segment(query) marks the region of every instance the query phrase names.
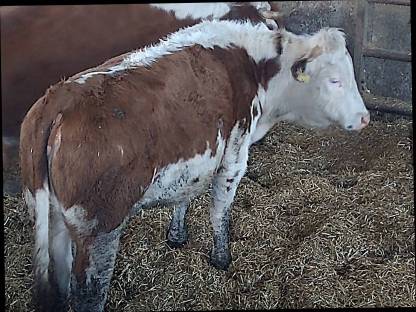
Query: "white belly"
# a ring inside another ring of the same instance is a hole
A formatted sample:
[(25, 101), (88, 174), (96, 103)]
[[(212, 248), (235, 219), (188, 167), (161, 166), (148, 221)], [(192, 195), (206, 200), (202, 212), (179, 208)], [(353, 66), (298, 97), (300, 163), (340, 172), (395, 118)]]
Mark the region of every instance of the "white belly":
[(220, 163), (224, 152), (225, 142), (219, 135), (217, 139), (217, 148), (214, 155), (209, 145), (202, 155), (198, 154), (187, 160), (179, 160), (177, 163), (171, 164), (159, 170), (155, 175), (152, 182), (145, 192), (142, 198), (135, 206), (135, 210), (139, 208), (150, 207), (160, 203), (167, 205), (181, 203), (199, 195), (207, 190)]

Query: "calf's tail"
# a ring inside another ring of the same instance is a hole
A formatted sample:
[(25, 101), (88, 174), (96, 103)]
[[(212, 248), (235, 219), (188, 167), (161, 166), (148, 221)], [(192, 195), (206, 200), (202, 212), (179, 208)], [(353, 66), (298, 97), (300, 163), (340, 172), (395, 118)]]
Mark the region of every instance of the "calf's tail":
[(54, 126), (56, 114), (49, 113), (45, 108), (47, 98), (47, 94), (35, 103), (30, 110), (23, 121), (21, 126), (20, 145), (20, 160), (22, 180), (22, 188), (25, 200), (31, 216), (34, 221), (35, 243), (33, 254), (33, 265), (34, 281), (33, 294), (34, 304), (37, 311), (62, 311), (66, 305), (65, 301), (66, 294), (62, 294), (62, 288), (56, 286), (56, 279), (51, 272), (51, 267), (54, 272), (59, 265), (53, 265), (53, 241), (56, 234), (56, 227), (62, 227), (63, 221), (57, 225), (53, 218), (54, 213), (51, 210), (51, 202), (53, 191), (49, 178), (48, 159), (48, 140)]

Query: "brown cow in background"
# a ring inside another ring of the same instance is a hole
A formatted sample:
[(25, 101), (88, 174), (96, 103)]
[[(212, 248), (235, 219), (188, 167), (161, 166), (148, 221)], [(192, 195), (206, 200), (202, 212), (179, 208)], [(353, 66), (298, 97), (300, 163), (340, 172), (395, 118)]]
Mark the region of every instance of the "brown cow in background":
[[(234, 19), (248, 18), (254, 22), (262, 19), (258, 11), (271, 8), (268, 2), (235, 3), (172, 4), (172, 11), (164, 10), (148, 4), (112, 5), (79, 5), (4, 7), (0, 8), (1, 24), (1, 54), (3, 157), (3, 193), (17, 193), (20, 188), (15, 176), (6, 172), (17, 167), (20, 124), (29, 108), (41, 97), (49, 86), (78, 72), (97, 65), (114, 56), (157, 42), (164, 36), (180, 28), (197, 23), (203, 18)], [(273, 10), (278, 10), (274, 5)], [(197, 10), (194, 6), (200, 6)], [(181, 12), (175, 12), (179, 8)]]

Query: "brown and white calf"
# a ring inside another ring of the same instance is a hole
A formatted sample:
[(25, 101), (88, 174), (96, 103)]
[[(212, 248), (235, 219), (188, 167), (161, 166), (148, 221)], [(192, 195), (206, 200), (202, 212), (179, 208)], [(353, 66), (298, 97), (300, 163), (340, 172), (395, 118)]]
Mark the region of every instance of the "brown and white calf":
[(19, 155), (17, 149), (20, 126), (25, 114), (37, 99), (42, 96), (47, 88), (64, 77), (69, 77), (81, 71), (98, 65), (110, 58), (147, 45), (157, 43), (159, 39), (183, 27), (193, 25), (205, 18), (233, 20), (248, 19), (255, 22), (264, 22), (274, 29), (277, 25), (273, 20), (264, 18), (260, 13), (273, 7), (267, 2), (227, 3), (210, 3), (144, 4), (122, 5), (84, 5), (4, 7), (0, 7), (1, 23), (2, 109), (3, 151), (3, 168), (11, 169), (17, 162), (12, 161)]
[(187, 241), (185, 215), (190, 199), (200, 194), (212, 183), (212, 202), (210, 213), (213, 230), (213, 245), (210, 262), (217, 268), (227, 269), (231, 260), (229, 248), (229, 223), (230, 209), (238, 185), (246, 170), (250, 145), (264, 136), (277, 121), (287, 120), (315, 127), (324, 127), (335, 123), (348, 130), (360, 130), (369, 123), (369, 115), (359, 94), (354, 78), (352, 60), (346, 49), (343, 33), (336, 29), (324, 29), (313, 35), (295, 35), (285, 30), (270, 30), (265, 25), (227, 21), (207, 21), (178, 31), (156, 45), (112, 59), (100, 66), (83, 72), (53, 86), (32, 107), (22, 123), (20, 144), (22, 175), (26, 203), (35, 215), (34, 270), (38, 302), (44, 310), (58, 308), (68, 297), (75, 311), (103, 311), (122, 231), (130, 216), (142, 209), (160, 203), (174, 206), (174, 213), (168, 234), (169, 244), (179, 246)]

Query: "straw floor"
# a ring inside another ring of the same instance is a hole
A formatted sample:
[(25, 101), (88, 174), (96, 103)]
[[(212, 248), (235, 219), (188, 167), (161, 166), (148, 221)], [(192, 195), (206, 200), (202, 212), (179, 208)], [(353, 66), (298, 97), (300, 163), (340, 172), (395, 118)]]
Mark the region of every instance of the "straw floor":
[[(370, 126), (357, 135), (335, 129), (313, 131), (284, 123), (277, 125), (262, 143), (252, 147), (248, 170), (238, 189), (232, 212), (231, 245), (233, 262), (228, 272), (219, 271), (208, 265), (207, 259), (212, 243), (209, 219), (209, 198), (208, 193), (193, 201), (188, 217), (189, 243), (179, 250), (172, 250), (165, 243), (166, 230), (169, 223), (171, 209), (164, 207), (143, 211), (132, 220), (123, 237), (106, 308), (111, 311), (243, 309), (334, 307), (415, 306), (415, 246), (412, 143), (412, 121), (373, 114)], [(6, 311), (32, 311), (30, 302), (32, 230), (20, 195), (16, 197), (4, 196), (5, 258), (6, 282)]]

